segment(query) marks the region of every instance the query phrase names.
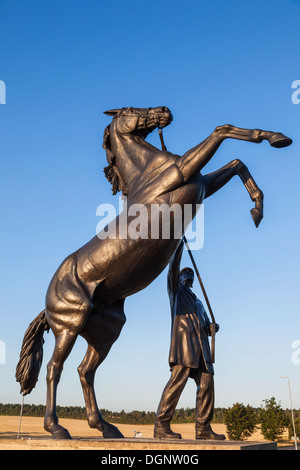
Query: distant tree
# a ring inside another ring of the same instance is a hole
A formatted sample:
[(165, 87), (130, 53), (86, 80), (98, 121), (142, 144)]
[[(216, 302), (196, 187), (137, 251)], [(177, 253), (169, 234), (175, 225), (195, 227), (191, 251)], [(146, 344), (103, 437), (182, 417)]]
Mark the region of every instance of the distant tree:
[(271, 399), (267, 399), (262, 401), (266, 404), (261, 407), (260, 413), (261, 431), (265, 439), (272, 441), (278, 440), (282, 435), (286, 427), (288, 427), (290, 422), (289, 418), (279, 403), (278, 404), (273, 396)]
[(239, 403), (235, 403), (232, 407), (226, 410), (224, 414), (224, 422), (226, 426), (229, 439), (234, 440), (244, 440), (249, 437), (255, 431), (257, 423), (257, 416), (254, 408), (249, 405), (245, 406)]
[[(156, 417), (156, 411), (139, 411), (135, 410), (130, 412), (126, 412), (123, 410), (119, 412), (110, 411), (106, 409), (100, 409), (100, 412), (104, 419), (112, 423), (133, 424), (154, 424)], [(75, 406), (57, 406), (57, 413), (60, 418), (87, 419), (85, 407)], [(195, 423), (195, 408), (181, 408), (176, 410), (173, 417), (173, 423)], [(26, 404), (25, 402), (23, 410), (23, 416), (29, 416), (44, 417), (45, 413), (45, 405)], [(0, 415), (20, 416), (21, 404), (6, 404), (0, 403)], [(221, 423), (225, 422), (225, 414), (228, 410), (224, 408), (215, 408), (213, 423)], [(299, 421), (300, 415), (300, 410), (294, 410), (295, 423)], [(288, 418), (291, 415), (290, 410), (285, 410), (285, 414)], [(253, 409), (257, 416), (260, 412), (261, 408), (257, 409)], [(299, 435), (299, 425), (296, 424), (296, 434)]]
[[(294, 420), (295, 428), (295, 432), (297, 437), (300, 437), (300, 417), (296, 417)], [(288, 430), (289, 438), (292, 438), (290, 437), (294, 436), (294, 432), (292, 420), (290, 420), (289, 428)]]

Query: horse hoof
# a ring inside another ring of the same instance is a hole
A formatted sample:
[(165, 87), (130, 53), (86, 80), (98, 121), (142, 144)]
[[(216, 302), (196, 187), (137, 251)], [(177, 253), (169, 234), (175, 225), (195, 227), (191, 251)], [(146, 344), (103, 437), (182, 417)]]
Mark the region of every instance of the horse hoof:
[(256, 228), (258, 227), (263, 217), (263, 215), (258, 209), (254, 208), (250, 211), (253, 220), (255, 224)]
[(72, 438), (70, 434), (67, 429), (66, 429), (62, 427), (61, 428), (54, 431), (52, 435), (52, 439), (63, 440), (71, 440)]
[(108, 427), (107, 425), (104, 431), (103, 429), (103, 438), (106, 439), (123, 439), (124, 437), (123, 435), (116, 426), (110, 425)]
[(269, 140), (270, 145), (273, 147), (277, 148), (281, 148), (286, 147), (292, 144), (293, 141), (282, 133), (276, 133), (272, 135), (272, 136)]

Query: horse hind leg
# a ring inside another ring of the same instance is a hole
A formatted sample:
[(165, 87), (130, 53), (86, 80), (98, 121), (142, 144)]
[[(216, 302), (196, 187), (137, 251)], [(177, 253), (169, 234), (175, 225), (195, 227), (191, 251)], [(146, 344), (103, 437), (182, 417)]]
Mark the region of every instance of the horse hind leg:
[(58, 439), (68, 439), (71, 437), (67, 430), (58, 424), (58, 419), (56, 413), (56, 399), (57, 389), (64, 363), (71, 351), (79, 333), (82, 330), (93, 307), (92, 301), (85, 287), (81, 282), (77, 273), (77, 259), (74, 253), (64, 260), (53, 277), (47, 291), (46, 300), (46, 313), (47, 321), (55, 337), (55, 345), (53, 354), (47, 366), (47, 392), (46, 411), (44, 425), (45, 429), (52, 434), (52, 437)]
[(65, 310), (61, 313), (59, 311), (53, 312), (47, 311), (47, 319), (55, 337), (55, 344), (53, 354), (47, 366), (47, 391), (46, 410), (44, 422), (44, 426), (45, 430), (51, 433), (53, 439), (71, 439), (69, 432), (59, 424), (56, 412), (56, 401), (57, 389), (64, 363), (69, 355), (74, 345), (79, 333), (92, 309), (91, 305), (87, 303), (84, 307), (81, 304), (81, 309)]
[(64, 363), (71, 351), (78, 335), (67, 331), (65, 331), (57, 336), (55, 342), (54, 352), (47, 366), (47, 391), (46, 412), (44, 422), (44, 426), (45, 430), (51, 433), (53, 439), (72, 439), (67, 429), (58, 424), (58, 418), (56, 412), (56, 399), (57, 389)]
[(88, 349), (84, 358), (78, 369), (79, 374), (85, 400), (88, 423), (91, 428), (95, 428), (103, 433), (103, 438), (124, 438), (123, 434), (119, 431), (117, 427), (107, 422), (101, 414), (98, 408), (94, 388), (94, 379), (96, 370), (103, 360), (101, 353), (95, 349), (90, 345), (88, 345)]
[(95, 428), (102, 432), (104, 438), (124, 438), (123, 434), (119, 431), (117, 427), (109, 423), (102, 417), (97, 404), (94, 387), (94, 378), (97, 369), (106, 357), (112, 345), (118, 337), (126, 320), (123, 310), (123, 305), (124, 301), (118, 301), (111, 305), (103, 307), (97, 310), (94, 309), (88, 319), (84, 328), (80, 333), (88, 342), (88, 346), (86, 354), (78, 369), (86, 406), (88, 423), (91, 428)]

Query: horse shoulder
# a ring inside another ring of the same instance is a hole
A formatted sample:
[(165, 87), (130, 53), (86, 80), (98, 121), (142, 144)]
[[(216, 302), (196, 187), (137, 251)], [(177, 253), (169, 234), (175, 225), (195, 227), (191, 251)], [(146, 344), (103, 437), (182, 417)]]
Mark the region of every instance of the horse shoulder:
[(159, 178), (160, 187), (159, 194), (160, 195), (170, 192), (174, 191), (184, 183), (184, 178), (181, 171), (180, 170), (176, 163), (171, 164), (167, 169), (162, 172)]
[(155, 162), (149, 167), (147, 172), (143, 183), (143, 187), (149, 188), (151, 186), (153, 190), (158, 189), (155, 192), (157, 196), (170, 192), (176, 189), (182, 185), (184, 181), (184, 178), (177, 164), (178, 159), (179, 157), (168, 152), (161, 152), (159, 163)]

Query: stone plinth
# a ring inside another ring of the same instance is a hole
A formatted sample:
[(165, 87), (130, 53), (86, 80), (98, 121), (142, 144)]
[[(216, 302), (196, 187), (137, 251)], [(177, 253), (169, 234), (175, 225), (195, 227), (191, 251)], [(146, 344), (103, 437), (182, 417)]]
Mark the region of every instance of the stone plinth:
[(32, 439), (28, 438), (22, 438), (20, 439), (5, 439), (1, 440), (2, 448), (18, 450), (86, 450), (115, 451), (129, 450), (132, 451), (145, 451), (149, 450), (160, 451), (192, 451), (196, 452), (206, 450), (277, 450), (277, 444), (273, 442), (235, 441), (207, 441), (183, 439), (177, 441), (165, 439), (164, 440), (147, 438), (104, 439), (102, 438), (87, 438), (67, 440), (56, 440), (45, 438)]

